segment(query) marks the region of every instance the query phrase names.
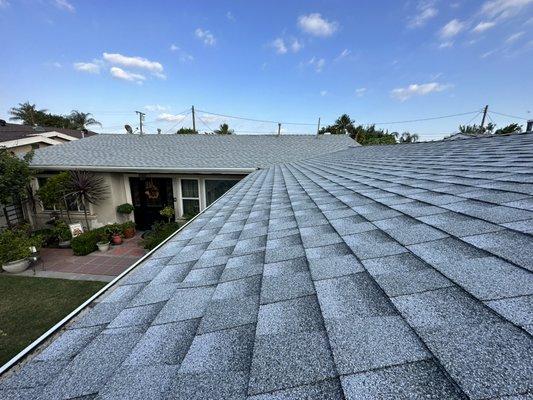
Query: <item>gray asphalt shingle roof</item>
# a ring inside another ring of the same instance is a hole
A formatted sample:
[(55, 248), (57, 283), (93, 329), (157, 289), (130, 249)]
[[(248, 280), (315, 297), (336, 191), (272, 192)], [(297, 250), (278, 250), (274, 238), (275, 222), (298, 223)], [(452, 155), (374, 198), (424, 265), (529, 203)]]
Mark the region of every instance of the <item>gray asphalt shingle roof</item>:
[(533, 267), (531, 230), (533, 211), (528, 205), (533, 197), (533, 134), (464, 141), (350, 149), (309, 160), (279, 165), (252, 173), (118, 283), (118, 287), (73, 324), (15, 374), (0, 383), (0, 398), (82, 398), (251, 399), (511, 399), (531, 398), (533, 387)]
[(36, 168), (51, 166), (69, 168), (118, 168), (140, 170), (173, 170), (202, 168), (206, 169), (213, 168), (262, 168), (279, 163), (297, 161), (355, 146), (356, 142), (345, 135), (244, 135), (162, 135), (100, 134), (82, 141), (75, 141), (61, 146), (39, 149), (35, 153), (32, 163)]

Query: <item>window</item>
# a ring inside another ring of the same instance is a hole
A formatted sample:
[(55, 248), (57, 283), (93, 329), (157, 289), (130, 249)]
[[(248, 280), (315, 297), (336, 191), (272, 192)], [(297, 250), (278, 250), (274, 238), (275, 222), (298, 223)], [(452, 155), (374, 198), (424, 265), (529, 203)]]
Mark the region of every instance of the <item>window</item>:
[[(68, 211), (74, 211), (72, 212), (82, 211), (82, 210), (78, 205), (76, 201), (72, 197), (66, 199), (67, 207)], [(41, 201), (41, 206), (42, 204), (43, 211), (58, 211), (58, 209), (55, 205), (51, 204), (45, 204), (45, 203)], [(48, 177), (39, 177), (37, 178), (38, 186), (39, 188), (43, 187), (46, 183), (48, 179)], [(62, 208), (65, 209), (64, 205)]]
[(219, 180), (205, 179), (206, 199), (206, 205), (208, 206), (211, 204), (225, 193), (239, 181), (237, 180)]
[(198, 180), (194, 179), (181, 179), (181, 186), (182, 204), (183, 216), (191, 217), (199, 213), (200, 209), (199, 189)]

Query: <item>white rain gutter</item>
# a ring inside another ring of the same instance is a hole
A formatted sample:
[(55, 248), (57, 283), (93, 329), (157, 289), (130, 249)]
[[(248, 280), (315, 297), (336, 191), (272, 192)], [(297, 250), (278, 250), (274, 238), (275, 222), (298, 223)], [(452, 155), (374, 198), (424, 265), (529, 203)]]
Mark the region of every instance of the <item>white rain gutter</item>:
[(101, 289), (43, 334), (20, 352), (0, 368), (0, 377), (7, 371), (26, 356), (37, 347), (43, 343), (62, 327), (78, 314), (91, 303), (107, 291), (126, 275), (147, 259), (156, 251), (174, 237), (191, 223), (213, 206), (220, 200), (226, 196), (231, 190), (230, 189), (193, 218), (188, 221), (171, 235), (124, 271)]
[(210, 173), (217, 174), (249, 174), (259, 169), (254, 167), (246, 168), (186, 168), (164, 167), (140, 167), (118, 166), (94, 166), (72, 165), (43, 165), (33, 164), (29, 166), (33, 169), (42, 170), (78, 170), (100, 172), (116, 172), (139, 173), (168, 173), (199, 174), (206, 174)]

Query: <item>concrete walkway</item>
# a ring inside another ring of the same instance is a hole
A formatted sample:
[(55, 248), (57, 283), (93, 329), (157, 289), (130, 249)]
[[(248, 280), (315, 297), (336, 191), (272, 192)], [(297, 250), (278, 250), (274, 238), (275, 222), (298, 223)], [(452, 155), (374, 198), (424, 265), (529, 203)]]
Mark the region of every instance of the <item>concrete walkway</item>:
[(38, 262), (35, 268), (35, 275), (31, 268), (19, 274), (14, 275), (43, 277), (79, 280), (87, 280), (110, 281), (125, 270), (143, 256), (147, 252), (142, 247), (140, 243), (141, 239), (140, 232), (134, 238), (125, 240), (124, 239), (123, 244), (110, 247), (109, 251), (104, 253), (97, 251), (85, 256), (74, 256), (72, 249), (43, 248), (40, 250), (42, 261)]

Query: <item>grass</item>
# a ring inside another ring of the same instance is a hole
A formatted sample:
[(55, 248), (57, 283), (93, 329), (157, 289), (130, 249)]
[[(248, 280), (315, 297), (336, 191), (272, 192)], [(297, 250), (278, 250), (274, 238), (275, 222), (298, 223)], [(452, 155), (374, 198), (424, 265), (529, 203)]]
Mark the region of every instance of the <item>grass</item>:
[(31, 343), (106, 284), (105, 282), (83, 281), (43, 278), (12, 276), (0, 275), (0, 365), (4, 364)]

